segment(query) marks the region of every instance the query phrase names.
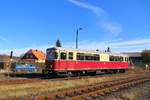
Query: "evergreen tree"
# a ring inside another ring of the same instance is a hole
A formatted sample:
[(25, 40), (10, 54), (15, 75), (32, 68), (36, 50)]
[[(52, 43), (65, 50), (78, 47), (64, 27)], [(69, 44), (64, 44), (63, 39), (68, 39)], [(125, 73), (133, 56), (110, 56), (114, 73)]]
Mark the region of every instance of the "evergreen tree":
[(56, 47), (62, 47), (61, 44), (60, 40), (57, 40), (56, 43)]
[(150, 50), (143, 50), (141, 54), (143, 58), (143, 61), (146, 63), (150, 63)]

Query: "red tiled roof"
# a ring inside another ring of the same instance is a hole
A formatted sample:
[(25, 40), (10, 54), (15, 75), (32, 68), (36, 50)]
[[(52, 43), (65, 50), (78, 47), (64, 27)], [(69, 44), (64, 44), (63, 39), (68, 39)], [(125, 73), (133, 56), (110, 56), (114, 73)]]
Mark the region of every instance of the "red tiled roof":
[(31, 49), (25, 53), (31, 53), (37, 57), (37, 59), (45, 59), (46, 54), (44, 53), (40, 50), (36, 50)]

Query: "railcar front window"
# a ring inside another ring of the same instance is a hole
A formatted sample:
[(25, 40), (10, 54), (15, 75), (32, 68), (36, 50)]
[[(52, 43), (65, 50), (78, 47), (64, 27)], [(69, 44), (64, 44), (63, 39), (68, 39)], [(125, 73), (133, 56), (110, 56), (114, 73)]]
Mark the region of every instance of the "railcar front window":
[(48, 52), (46, 58), (47, 60), (51, 60), (56, 59), (58, 58), (58, 54), (55, 52)]

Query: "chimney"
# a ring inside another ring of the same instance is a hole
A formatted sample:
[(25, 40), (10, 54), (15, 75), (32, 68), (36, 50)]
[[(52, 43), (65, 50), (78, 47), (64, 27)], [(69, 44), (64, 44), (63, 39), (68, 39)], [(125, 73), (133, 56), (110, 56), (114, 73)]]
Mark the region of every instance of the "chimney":
[(12, 59), (13, 55), (13, 51), (11, 51), (10, 54), (10, 59)]

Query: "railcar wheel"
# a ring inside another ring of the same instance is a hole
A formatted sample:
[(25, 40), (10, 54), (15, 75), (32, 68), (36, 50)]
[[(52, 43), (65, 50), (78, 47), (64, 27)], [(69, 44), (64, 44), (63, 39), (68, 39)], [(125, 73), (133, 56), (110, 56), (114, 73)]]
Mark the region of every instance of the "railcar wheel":
[(75, 75), (77, 76), (81, 76), (82, 74), (82, 72), (76, 72)]
[(82, 71), (82, 75), (86, 75), (88, 73), (86, 71)]
[(34, 69), (33, 72), (37, 72), (37, 69)]
[(90, 72), (91, 77), (92, 76), (95, 76), (96, 74), (96, 72)]
[(115, 75), (118, 71), (117, 70), (113, 70), (113, 72)]
[(125, 69), (120, 69), (119, 71), (120, 73), (124, 73), (125, 71)]
[(16, 72), (20, 73), (21, 71), (21, 69), (17, 69)]
[(67, 72), (67, 76), (69, 77), (73, 75), (72, 72)]
[(42, 74), (45, 75), (46, 73), (46, 71), (44, 70), (42, 70)]

